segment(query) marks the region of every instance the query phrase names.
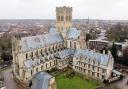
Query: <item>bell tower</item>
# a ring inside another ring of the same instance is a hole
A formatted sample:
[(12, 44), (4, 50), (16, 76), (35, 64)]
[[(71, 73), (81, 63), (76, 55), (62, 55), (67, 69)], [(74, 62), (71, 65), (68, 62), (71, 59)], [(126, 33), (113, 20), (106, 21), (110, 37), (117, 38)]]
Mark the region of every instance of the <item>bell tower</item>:
[(56, 7), (56, 28), (59, 33), (60, 31), (65, 39), (66, 35), (66, 34), (69, 29), (72, 28), (72, 7), (68, 7), (65, 6), (61, 7)]

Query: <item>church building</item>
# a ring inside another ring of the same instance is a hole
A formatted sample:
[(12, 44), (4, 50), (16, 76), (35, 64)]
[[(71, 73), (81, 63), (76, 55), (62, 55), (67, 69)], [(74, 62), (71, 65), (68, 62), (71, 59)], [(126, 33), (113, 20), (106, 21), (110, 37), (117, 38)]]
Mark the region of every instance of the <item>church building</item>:
[[(74, 71), (78, 72), (84, 75), (88, 75), (94, 78), (102, 80), (107, 79), (110, 77), (111, 73), (112, 73), (114, 60), (111, 54), (111, 53), (106, 54), (98, 53), (92, 50), (87, 49), (86, 42), (86, 32), (77, 29), (72, 27), (72, 7), (68, 7), (64, 6), (65, 7), (56, 7), (56, 28), (51, 28), (47, 34), (33, 36), (23, 37), (17, 36), (13, 37), (12, 42), (13, 65), (13, 71), (15, 78), (27, 84), (33, 77), (36, 79), (41, 75), (49, 76), (46, 83), (50, 83), (51, 76), (46, 73), (44, 73), (45, 70), (49, 70), (52, 68), (56, 67), (59, 69), (63, 69), (63, 68), (68, 66), (72, 67)], [(46, 87), (46, 89), (51, 89), (48, 87)], [(52, 83), (54, 79), (53, 77), (52, 81)], [(41, 88), (39, 89), (43, 89), (45, 88)], [(38, 75), (37, 76), (37, 77), (34, 76)], [(42, 73), (39, 72), (44, 72)], [(41, 73), (39, 74), (36, 73)]]

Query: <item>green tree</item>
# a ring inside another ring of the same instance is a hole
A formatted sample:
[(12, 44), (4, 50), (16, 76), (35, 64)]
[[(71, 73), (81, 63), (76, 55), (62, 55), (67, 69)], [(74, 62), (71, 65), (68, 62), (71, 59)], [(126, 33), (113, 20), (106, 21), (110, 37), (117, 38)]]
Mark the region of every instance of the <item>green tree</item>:
[(123, 42), (125, 39), (128, 39), (128, 34), (127, 36), (128, 32), (128, 25), (121, 25), (120, 23), (110, 28), (110, 30), (107, 30), (107, 36), (108, 40), (113, 41)]
[(2, 52), (1, 57), (4, 61), (7, 61), (12, 60), (12, 56), (7, 52)]
[(116, 60), (117, 56), (117, 49), (115, 43), (114, 45), (114, 41), (113, 44), (110, 48), (110, 50), (112, 54), (112, 55)]
[(86, 35), (86, 40), (87, 42), (90, 38), (91, 40), (91, 36), (88, 32)]

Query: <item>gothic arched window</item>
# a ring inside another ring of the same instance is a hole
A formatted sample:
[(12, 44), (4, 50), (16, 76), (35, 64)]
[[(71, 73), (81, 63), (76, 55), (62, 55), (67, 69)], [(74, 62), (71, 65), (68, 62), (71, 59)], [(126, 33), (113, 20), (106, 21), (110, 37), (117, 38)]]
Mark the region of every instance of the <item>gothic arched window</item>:
[(69, 20), (70, 22), (72, 18), (70, 17), (72, 16), (69, 16)]
[(61, 21), (64, 21), (64, 17), (62, 15), (61, 17)]
[(28, 54), (26, 52), (26, 60), (28, 58)]
[(57, 20), (60, 21), (60, 16), (59, 17), (58, 15)]
[(68, 16), (66, 16), (66, 21), (69, 21)]
[(47, 69), (48, 65), (46, 62), (46, 67)]

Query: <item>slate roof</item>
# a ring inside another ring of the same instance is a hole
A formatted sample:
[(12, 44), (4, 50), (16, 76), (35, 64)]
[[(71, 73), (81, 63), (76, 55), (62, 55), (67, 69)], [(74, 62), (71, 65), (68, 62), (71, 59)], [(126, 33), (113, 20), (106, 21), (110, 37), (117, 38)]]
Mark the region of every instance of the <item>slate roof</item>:
[[(98, 53), (92, 50), (85, 49), (85, 50), (80, 49), (76, 49), (74, 56), (77, 57), (81, 57), (81, 56), (87, 59), (94, 60), (98, 61), (100, 64), (101, 65), (107, 66), (110, 58), (110, 55)], [(90, 60), (85, 60), (86, 63), (90, 62), (88, 61)]]
[(58, 32), (57, 31), (55, 28), (50, 28), (49, 31), (49, 33), (53, 34)]
[(35, 73), (33, 80), (32, 79), (32, 84), (31, 89), (49, 89), (49, 83), (51, 78), (54, 78), (52, 76), (45, 72), (40, 72), (36, 74)]
[(29, 37), (25, 37), (21, 38), (21, 51), (23, 52), (35, 49), (47, 46), (57, 43), (64, 42), (64, 40), (61, 34), (62, 33), (56, 32), (52, 33), (54, 32), (43, 35), (33, 36)]
[(34, 59), (34, 61), (31, 60), (33, 59), (28, 59), (24, 61), (24, 64), (27, 69), (33, 68), (35, 66), (39, 64), (40, 64), (41, 61), (45, 62), (46, 61), (44, 60), (49, 58), (46, 58), (51, 56), (52, 58), (54, 56), (60, 59), (61, 60), (62, 60), (66, 57), (71, 56), (71, 55), (75, 57), (82, 57), (86, 59), (84, 62), (86, 63), (90, 63), (90, 60), (94, 60), (98, 61), (100, 65), (107, 66), (109, 62), (110, 58), (113, 58), (111, 57), (110, 56), (110, 55), (98, 53), (94, 51), (86, 49), (82, 50), (83, 49), (75, 49), (77, 50), (71, 49), (66, 49), (64, 50), (63, 50), (55, 54), (49, 55), (47, 57), (40, 57), (39, 59)]
[(74, 55), (75, 50), (73, 49), (67, 49), (63, 50), (57, 53), (55, 56), (63, 60), (65, 57), (69, 56)]
[[(21, 38), (22, 43), (21, 46), (21, 51), (30, 51), (30, 50), (39, 48), (51, 45), (51, 44), (55, 44), (60, 42), (64, 42), (64, 40), (61, 34), (62, 33), (57, 32), (56, 29), (52, 28), (50, 29), (48, 34), (35, 36), (29, 37), (25, 37)], [(98, 53), (93, 51), (91, 51), (87, 49), (81, 50), (83, 49), (75, 49), (77, 50), (70, 49), (66, 49), (62, 51), (61, 51), (54, 55), (52, 56), (55, 56), (61, 59), (61, 60), (65, 57), (72, 55), (76, 56), (74, 57), (78, 57), (82, 56), (88, 59), (94, 60), (98, 61), (101, 65), (103, 65), (107, 66), (108, 62), (109, 62), (110, 56), (105, 54)], [(77, 39), (80, 34), (81, 31), (76, 29), (77, 28), (73, 28), (69, 30), (67, 34), (68, 38)], [(41, 60), (45, 61), (45, 58), (50, 57), (49, 56), (51, 55), (46, 56), (48, 57), (42, 58), (42, 57), (38, 59), (40, 61), (34, 62), (31, 60), (32, 59), (24, 61), (24, 63), (26, 67), (27, 68), (31, 68), (38, 63), (40, 63)], [(84, 61), (87, 63), (90, 61), (88, 60)]]
[(76, 29), (77, 28), (71, 28), (67, 33), (67, 38), (72, 39), (78, 39), (78, 36), (80, 36), (81, 31)]
[[(40, 35), (28, 37), (22, 37), (21, 40), (21, 52), (29, 51), (35, 49), (51, 45), (56, 43), (63, 42), (64, 42), (64, 40), (61, 33), (57, 32), (55, 28), (51, 28), (49, 31), (49, 33), (44, 35)], [(70, 39), (78, 39), (78, 36), (80, 36), (80, 32), (82, 31), (75, 29), (77, 28), (71, 28), (67, 33), (67, 37)]]

